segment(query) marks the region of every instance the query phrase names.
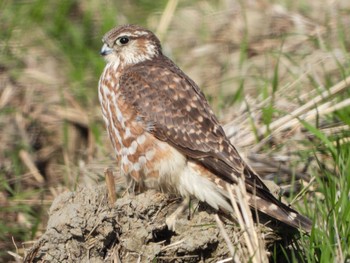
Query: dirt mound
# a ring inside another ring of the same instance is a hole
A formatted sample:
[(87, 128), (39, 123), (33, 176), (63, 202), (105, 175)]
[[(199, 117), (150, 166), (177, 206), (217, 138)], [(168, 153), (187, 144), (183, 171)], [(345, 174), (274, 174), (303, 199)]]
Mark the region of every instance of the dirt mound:
[[(194, 205), (196, 211), (189, 218), (188, 211), (177, 220), (175, 232), (169, 231), (165, 225), (165, 217), (170, 214), (178, 207), (180, 200), (158, 192), (150, 191), (134, 196), (126, 194), (123, 198), (119, 198), (113, 205), (109, 205), (106, 186), (99, 186), (95, 188), (82, 188), (74, 192), (66, 192), (58, 196), (54, 201), (50, 209), (47, 229), (43, 236), (37, 241), (27, 254), (24, 262), (104, 262), (112, 260), (116, 262), (150, 262), (156, 260), (160, 262), (197, 262), (201, 260), (208, 262), (215, 262), (219, 259), (230, 258), (229, 250), (216, 223), (214, 216), (215, 212), (203, 204)], [(239, 241), (244, 233), (235, 224), (222, 218), (226, 232), (229, 236), (230, 240), (237, 241), (237, 245), (241, 245)]]

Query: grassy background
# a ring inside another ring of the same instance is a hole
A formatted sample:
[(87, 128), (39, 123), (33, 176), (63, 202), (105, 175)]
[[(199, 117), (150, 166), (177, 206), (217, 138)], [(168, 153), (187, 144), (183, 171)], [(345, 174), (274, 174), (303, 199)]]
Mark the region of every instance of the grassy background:
[[(344, 80), (349, 76), (350, 18), (350, 4), (346, 1), (258, 1), (246, 3), (242, 1), (154, 1), (68, 1), (33, 0), (29, 1), (0, 1), (0, 247), (0, 258), (6, 262), (13, 258), (5, 251), (13, 251), (23, 256), (24, 251), (45, 229), (48, 207), (56, 195), (68, 189), (73, 190), (80, 185), (94, 185), (100, 181), (105, 167), (115, 165), (103, 125), (97, 98), (97, 82), (105, 64), (99, 55), (102, 35), (116, 24), (137, 23), (155, 31), (162, 40), (164, 51), (171, 58), (200, 85), (233, 141), (242, 151), (253, 167), (267, 179), (272, 179), (281, 186), (287, 200), (293, 203), (300, 211), (314, 220), (315, 228), (309, 237), (303, 237), (290, 257), (288, 262), (296, 262), (300, 255), (308, 262), (343, 262), (350, 259), (350, 149), (349, 145), (350, 125), (349, 89)], [(282, 122), (292, 112), (296, 117)], [(308, 106), (305, 111), (301, 107)]]

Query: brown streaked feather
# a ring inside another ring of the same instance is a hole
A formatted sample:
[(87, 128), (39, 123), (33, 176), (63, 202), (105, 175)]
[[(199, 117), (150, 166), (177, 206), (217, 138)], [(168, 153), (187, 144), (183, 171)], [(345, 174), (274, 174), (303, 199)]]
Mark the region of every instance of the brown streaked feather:
[(154, 134), (158, 139), (168, 142), (186, 156), (200, 163), (215, 174), (230, 183), (234, 183), (237, 176), (245, 176), (245, 180), (252, 188), (256, 188), (264, 192), (269, 192), (258, 176), (246, 165), (233, 145), (230, 143), (218, 121), (212, 111), (204, 95), (199, 89), (197, 85), (187, 76), (169, 59), (165, 56), (141, 63), (128, 67), (120, 78), (120, 90), (127, 102), (134, 106), (143, 120), (148, 126), (150, 123), (153, 128), (150, 132)]
[[(214, 175), (229, 183), (236, 183), (239, 176), (244, 176), (247, 189), (252, 199), (255, 195), (258, 202), (251, 201), (251, 206), (271, 217), (281, 221), (288, 225), (303, 227), (305, 230), (309, 230), (311, 225), (309, 220), (275, 198), (258, 176), (243, 160), (235, 148), (229, 141), (204, 96), (195, 83), (190, 79), (168, 59), (164, 57), (160, 59), (155, 59), (150, 62), (145, 62), (129, 67), (120, 78), (120, 90), (125, 100), (133, 106), (147, 126), (151, 123), (152, 129), (148, 131), (157, 138), (170, 144), (189, 159), (194, 161), (206, 168)], [(278, 209), (270, 211), (267, 209), (274, 203)], [(294, 222), (288, 219), (291, 214), (295, 215)]]

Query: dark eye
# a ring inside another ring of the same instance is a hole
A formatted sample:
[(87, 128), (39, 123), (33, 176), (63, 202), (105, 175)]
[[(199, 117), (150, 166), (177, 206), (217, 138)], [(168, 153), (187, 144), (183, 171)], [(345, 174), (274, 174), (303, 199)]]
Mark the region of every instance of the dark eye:
[(128, 43), (129, 42), (129, 38), (125, 36), (121, 37), (120, 37), (116, 40), (116, 44), (119, 45), (124, 45)]

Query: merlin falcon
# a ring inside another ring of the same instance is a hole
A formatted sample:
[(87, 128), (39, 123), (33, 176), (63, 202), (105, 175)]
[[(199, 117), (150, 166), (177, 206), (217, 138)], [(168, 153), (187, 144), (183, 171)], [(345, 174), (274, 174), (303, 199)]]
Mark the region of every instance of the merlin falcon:
[[(179, 195), (185, 198), (194, 197), (215, 209), (230, 213), (234, 211), (229, 200), (228, 186), (237, 184), (238, 178), (244, 178), (248, 195), (247, 199), (251, 208), (259, 213), (294, 229), (301, 229), (309, 233), (312, 225), (310, 220), (275, 198), (260, 178), (245, 162), (226, 136), (224, 131), (204, 95), (194, 81), (190, 78), (171, 60), (163, 54), (159, 39), (150, 31), (136, 25), (124, 25), (113, 29), (104, 35), (101, 53), (107, 63), (99, 81), (99, 98), (106, 127), (122, 173), (126, 176), (128, 182), (143, 189), (151, 188)], [(174, 222), (166, 222), (170, 228), (174, 227)]]

